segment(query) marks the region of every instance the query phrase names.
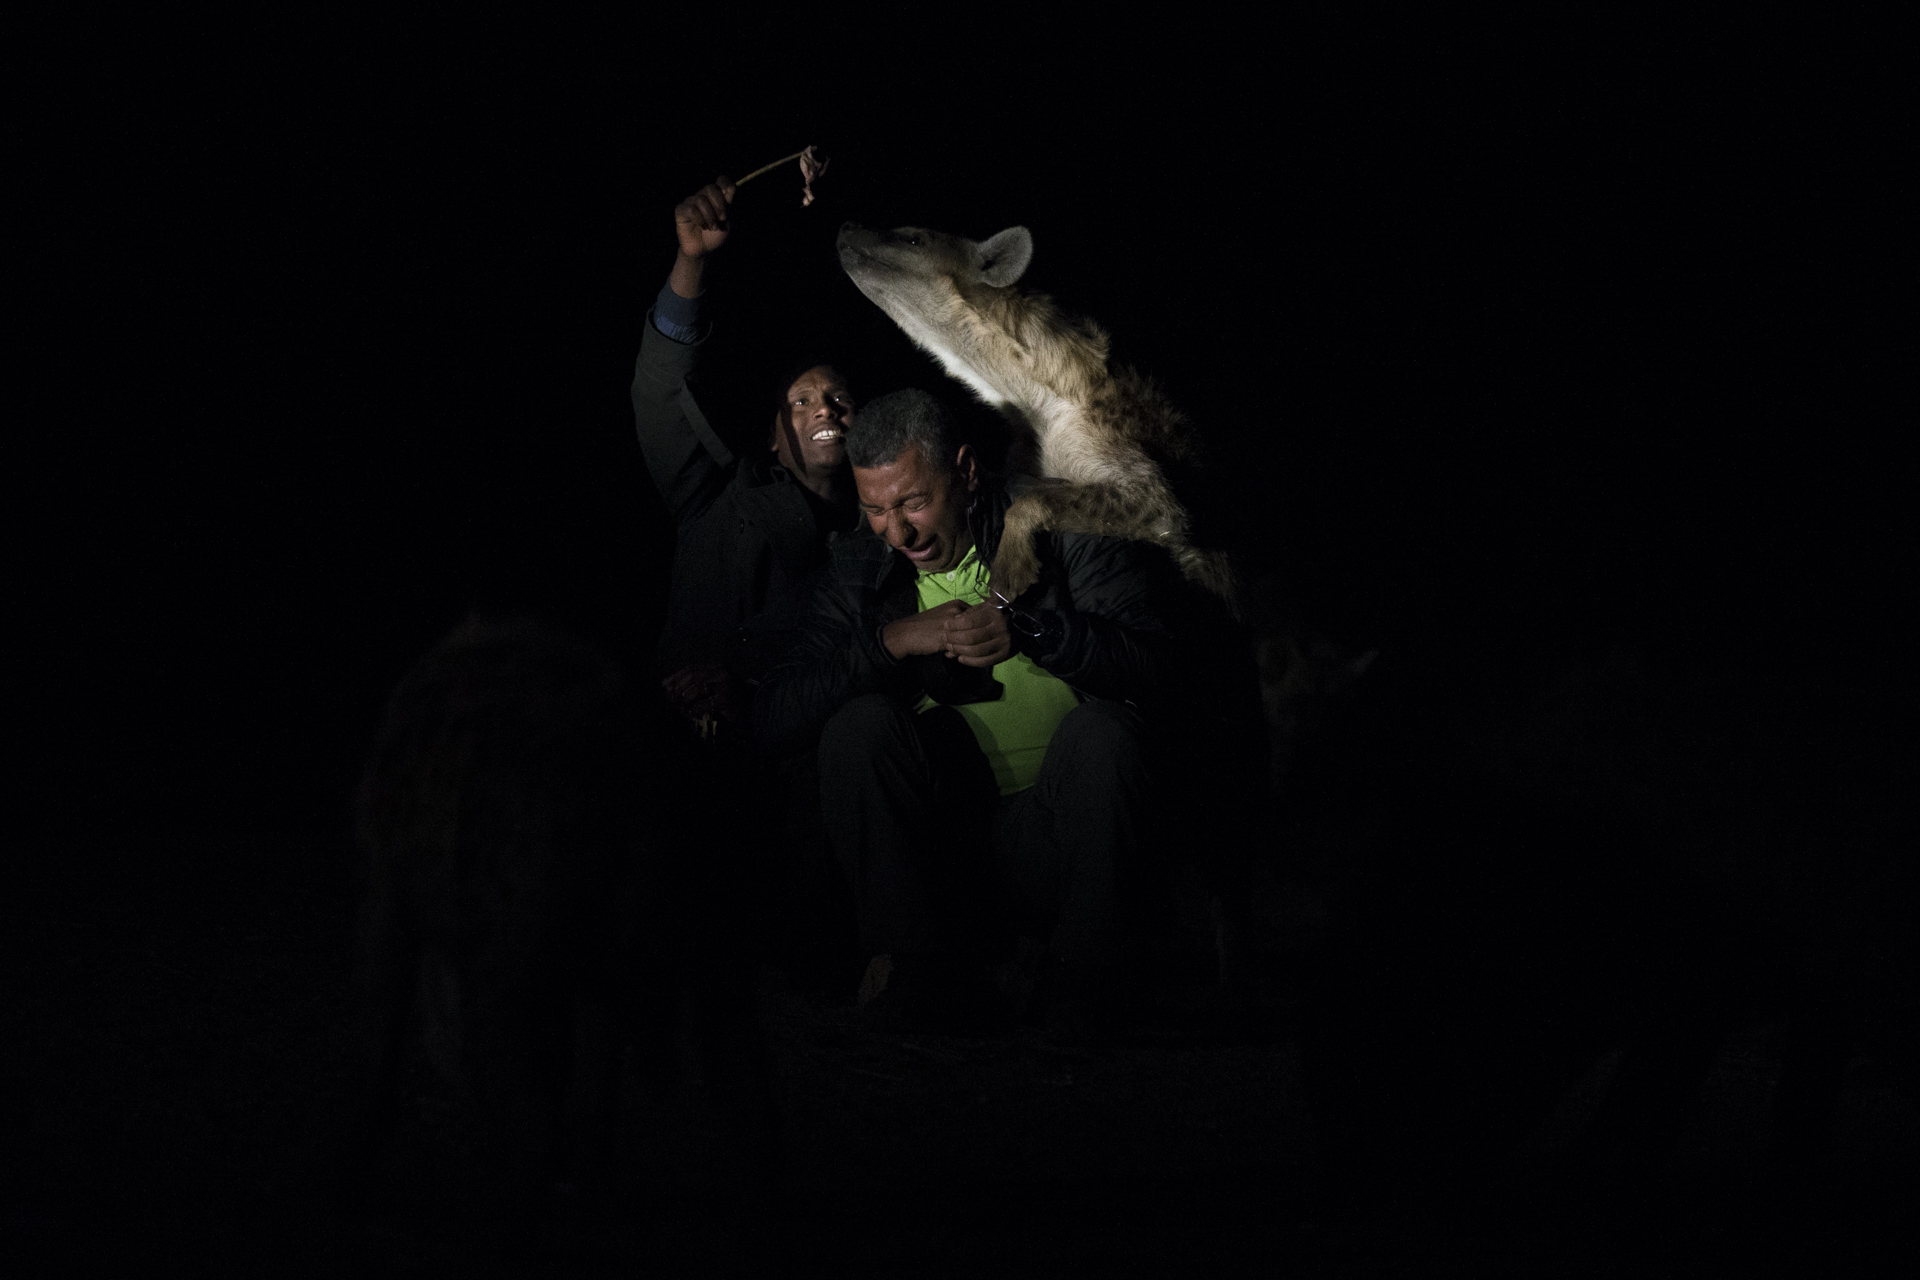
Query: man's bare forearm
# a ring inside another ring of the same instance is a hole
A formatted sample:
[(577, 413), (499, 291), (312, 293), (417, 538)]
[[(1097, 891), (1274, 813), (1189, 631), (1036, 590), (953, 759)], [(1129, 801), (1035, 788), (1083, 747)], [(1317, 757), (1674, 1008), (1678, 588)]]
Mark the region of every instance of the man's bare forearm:
[(674, 293), (683, 298), (692, 299), (699, 296), (703, 289), (704, 257), (689, 257), (685, 252), (678, 252), (668, 282)]

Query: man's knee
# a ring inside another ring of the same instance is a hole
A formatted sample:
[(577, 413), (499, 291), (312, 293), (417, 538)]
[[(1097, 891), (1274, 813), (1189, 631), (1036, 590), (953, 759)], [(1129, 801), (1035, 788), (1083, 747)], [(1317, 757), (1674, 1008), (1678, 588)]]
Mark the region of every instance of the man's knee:
[(910, 747), (913, 730), (910, 711), (896, 700), (883, 694), (870, 694), (853, 699), (829, 718), (821, 733), (818, 757), (823, 773), (842, 763), (897, 751)]
[(1082, 703), (1063, 719), (1056, 731), (1053, 749), (1112, 761), (1117, 765), (1134, 767), (1144, 763), (1146, 744), (1145, 725), (1138, 711), (1127, 703), (1103, 699), (1094, 699)]

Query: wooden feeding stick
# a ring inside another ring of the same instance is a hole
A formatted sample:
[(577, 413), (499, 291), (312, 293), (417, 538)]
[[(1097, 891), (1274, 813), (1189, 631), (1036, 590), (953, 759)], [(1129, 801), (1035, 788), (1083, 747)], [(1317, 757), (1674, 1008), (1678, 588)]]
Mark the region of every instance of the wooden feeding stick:
[(815, 197), (811, 190), (811, 181), (824, 173), (829, 161), (815, 155), (815, 147), (810, 145), (802, 150), (765, 165), (736, 180), (734, 184), (736, 188), (757, 177), (795, 160), (799, 160), (803, 178), (803, 207), (812, 203)]

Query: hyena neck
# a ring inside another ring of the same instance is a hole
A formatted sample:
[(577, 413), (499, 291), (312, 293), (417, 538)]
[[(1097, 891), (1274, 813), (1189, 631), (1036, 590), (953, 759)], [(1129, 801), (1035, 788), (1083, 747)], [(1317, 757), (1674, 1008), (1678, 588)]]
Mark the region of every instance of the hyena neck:
[(1013, 389), (1004, 386), (1004, 379), (991, 376), (993, 371), (977, 358), (970, 358), (950, 326), (936, 325), (913, 313), (896, 313), (893, 318), (916, 344), (935, 358), (950, 376), (966, 385), (984, 402), (1004, 411), (1015, 407)]
[(950, 376), (968, 386), (979, 398), (1030, 429), (1039, 448), (1043, 473), (1051, 475), (1071, 474), (1055, 456), (1054, 442), (1084, 435), (1090, 425), (1090, 407), (1096, 389), (1108, 381), (1105, 334), (1092, 326), (1067, 321), (1045, 297), (1021, 295), (1010, 289), (982, 290), (979, 296), (955, 296), (938, 317), (900, 309), (893, 316), (915, 343), (935, 357)]

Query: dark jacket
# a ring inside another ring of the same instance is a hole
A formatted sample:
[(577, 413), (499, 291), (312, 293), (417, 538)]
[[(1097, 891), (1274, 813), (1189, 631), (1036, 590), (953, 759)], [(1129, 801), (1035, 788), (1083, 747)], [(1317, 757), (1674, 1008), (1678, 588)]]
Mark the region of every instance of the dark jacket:
[(663, 676), (698, 661), (715, 661), (748, 684), (765, 675), (790, 642), (806, 601), (808, 578), (826, 562), (826, 540), (838, 516), (764, 452), (738, 462), (710, 425), (686, 384), (704, 343), (678, 343), (657, 331), (649, 315), (636, 365), (631, 394), (638, 437), (650, 473), (678, 527), (668, 617), (656, 651), (657, 674)]
[[(1193, 642), (1192, 624), (1205, 620), (1233, 625), (1181, 578), (1168, 555), (1150, 544), (1106, 537), (1042, 534), (1039, 543), (1041, 579), (1017, 601), (1021, 613), (1033, 619), (1041, 636), (1015, 635), (1015, 648), (1086, 696), (1129, 700), (1151, 715), (1212, 717), (1227, 707)], [(924, 694), (953, 705), (997, 695), (1000, 687), (987, 672), (935, 654), (894, 660), (881, 645), (879, 629), (919, 610), (913, 565), (863, 524), (853, 532), (833, 535), (829, 563), (816, 584), (797, 645), (761, 684), (754, 701), (754, 736), (763, 751), (784, 752), (807, 747), (832, 713), (855, 697), (882, 692), (911, 705)], [(1026, 482), (1016, 479), (1010, 488), (995, 483), (983, 487), (971, 523), (981, 560), (990, 563), (997, 548), (1008, 503)]]

